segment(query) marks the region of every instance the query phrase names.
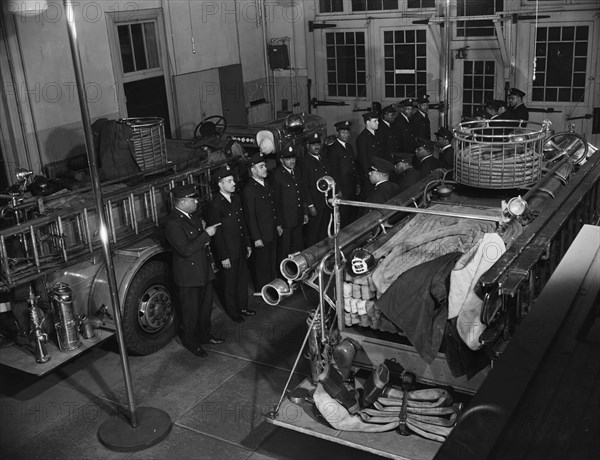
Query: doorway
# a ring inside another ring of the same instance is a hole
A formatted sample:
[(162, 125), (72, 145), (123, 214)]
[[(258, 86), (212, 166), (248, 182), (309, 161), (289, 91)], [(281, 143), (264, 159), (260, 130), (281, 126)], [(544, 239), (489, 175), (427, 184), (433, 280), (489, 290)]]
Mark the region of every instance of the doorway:
[(128, 14), (127, 21), (122, 21), (117, 14), (107, 14), (111, 20), (108, 25), (110, 45), (113, 51), (112, 56), (115, 75), (116, 93), (119, 100), (119, 114), (122, 118), (141, 117), (159, 117), (164, 119), (166, 137), (171, 138), (172, 116), (173, 112), (169, 79), (166, 62), (166, 51), (162, 18), (162, 11), (158, 9), (150, 9), (137, 11), (134, 18)]

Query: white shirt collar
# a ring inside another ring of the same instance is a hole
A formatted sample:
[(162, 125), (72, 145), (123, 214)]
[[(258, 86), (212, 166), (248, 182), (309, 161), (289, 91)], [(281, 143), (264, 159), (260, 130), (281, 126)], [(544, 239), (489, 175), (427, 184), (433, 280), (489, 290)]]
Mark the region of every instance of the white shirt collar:
[(337, 141), (343, 146), (346, 147), (346, 142), (343, 141), (338, 138), (337, 137)]
[(442, 147), (440, 151), (443, 151), (453, 146), (450, 144), (447, 145), (443, 147)]
[(220, 192), (227, 201), (231, 203), (231, 194), (225, 192), (224, 193), (221, 189)]
[(253, 177), (254, 180), (258, 183), (263, 186), (265, 185), (265, 183), (263, 179)]
[(376, 187), (380, 184), (385, 182), (389, 180), (387, 179), (383, 179), (385, 180), (380, 181), (375, 184), (375, 188)]
[(391, 127), (390, 123), (384, 120), (382, 120), (384, 124), (385, 123), (388, 127)]
[(375, 136), (376, 135), (374, 130), (372, 130), (369, 128), (366, 129), (371, 133), (371, 134)]
[(192, 216), (188, 213), (179, 208), (175, 208), (184, 215), (190, 219), (191, 219)]

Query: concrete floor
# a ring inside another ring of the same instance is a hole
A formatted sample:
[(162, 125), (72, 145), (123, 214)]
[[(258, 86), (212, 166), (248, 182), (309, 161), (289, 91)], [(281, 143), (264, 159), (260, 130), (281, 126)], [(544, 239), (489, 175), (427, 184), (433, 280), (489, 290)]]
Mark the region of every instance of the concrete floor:
[[(150, 448), (132, 453), (118, 453), (105, 448), (98, 440), (98, 428), (108, 419), (114, 417), (119, 405), (127, 405), (126, 395), (116, 340), (111, 339), (45, 376), (39, 378), (3, 367), (0, 378), (0, 458), (21, 459), (119, 459), (123, 458), (222, 459), (374, 459), (380, 457), (271, 425), (265, 421), (264, 415), (277, 404), (306, 331), (307, 312), (314, 304), (305, 300), (300, 292), (275, 307), (269, 306), (256, 297), (252, 298), (251, 307), (257, 310), (257, 315), (240, 324), (233, 323), (216, 307), (213, 314), (213, 334), (227, 339), (225, 344), (207, 347), (210, 356), (200, 359), (184, 349), (177, 339), (155, 354), (142, 357), (134, 356), (129, 358), (135, 399), (137, 407), (153, 407), (167, 411), (173, 423), (171, 432), (162, 442)], [(307, 361), (303, 357), (291, 383), (296, 384), (305, 377), (308, 371)]]

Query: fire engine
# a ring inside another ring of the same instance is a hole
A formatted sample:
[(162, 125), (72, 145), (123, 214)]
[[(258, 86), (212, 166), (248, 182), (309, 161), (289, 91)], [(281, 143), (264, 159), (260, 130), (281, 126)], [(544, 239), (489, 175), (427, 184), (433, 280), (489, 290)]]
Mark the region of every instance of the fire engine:
[[(83, 176), (74, 189), (63, 188), (46, 196), (34, 196), (31, 191), (51, 192), (50, 184), (64, 183), (33, 177), (30, 171), (19, 170), (16, 184), (4, 198), (8, 201), (1, 209), (0, 254), (1, 261), (0, 290), (10, 297), (19, 335), (17, 345), (2, 349), (0, 363), (41, 376), (113, 335), (115, 326), (105, 265), (102, 258), (98, 213), (90, 185), (85, 183), (85, 159), (70, 159), (46, 168), (50, 177)], [(245, 157), (265, 141), (279, 150), (284, 145), (301, 145), (306, 136), (326, 132), (324, 119), (308, 114), (293, 114), (265, 125), (245, 127), (229, 134), (225, 118), (219, 116), (209, 117), (197, 126), (192, 140), (171, 140), (165, 138), (163, 120), (154, 118), (116, 120), (130, 130), (129, 147), (141, 172), (102, 181), (102, 191), (122, 313), (125, 342), (129, 353), (150, 354), (165, 346), (174, 337), (172, 288), (170, 278), (170, 255), (161, 242), (161, 225), (172, 208), (171, 187), (194, 182), (201, 192), (200, 207), (211, 199), (211, 173), (224, 164), (243, 166)], [(274, 148), (263, 145), (267, 153), (275, 153)]]

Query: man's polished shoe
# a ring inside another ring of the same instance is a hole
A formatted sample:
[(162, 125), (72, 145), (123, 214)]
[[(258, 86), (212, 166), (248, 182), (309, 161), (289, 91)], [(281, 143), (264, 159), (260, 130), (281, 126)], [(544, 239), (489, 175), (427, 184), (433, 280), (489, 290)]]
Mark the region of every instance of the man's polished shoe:
[(192, 348), (188, 349), (195, 355), (199, 357), (207, 357), (208, 355), (205, 349), (200, 346)]
[(222, 338), (211, 336), (207, 343), (209, 344), (216, 345), (221, 344), (225, 342), (226, 341)]
[(249, 309), (243, 309), (245, 310), (241, 310), (241, 313), (246, 316), (254, 316), (256, 313), (256, 311)]

